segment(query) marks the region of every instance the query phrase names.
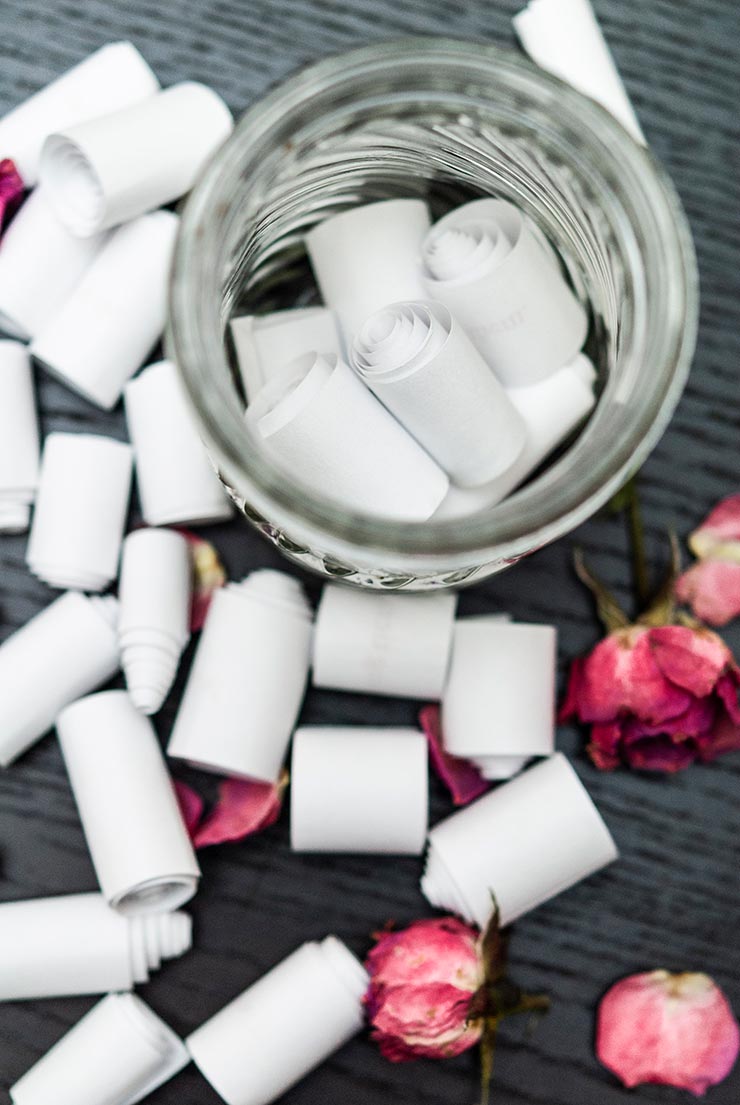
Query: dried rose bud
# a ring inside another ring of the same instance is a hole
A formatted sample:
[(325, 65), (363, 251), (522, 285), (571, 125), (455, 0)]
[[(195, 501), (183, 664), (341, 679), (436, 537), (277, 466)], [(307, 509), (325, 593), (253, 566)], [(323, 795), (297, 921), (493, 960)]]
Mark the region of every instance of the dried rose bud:
[(658, 1083), (685, 1089), (698, 1096), (725, 1078), (735, 1063), (740, 1045), (738, 1025), (723, 993), (710, 977), (701, 973), (672, 974), (662, 969), (623, 978), (607, 992), (599, 1005), (596, 1046), (597, 1057), (629, 1088), (644, 1083)]

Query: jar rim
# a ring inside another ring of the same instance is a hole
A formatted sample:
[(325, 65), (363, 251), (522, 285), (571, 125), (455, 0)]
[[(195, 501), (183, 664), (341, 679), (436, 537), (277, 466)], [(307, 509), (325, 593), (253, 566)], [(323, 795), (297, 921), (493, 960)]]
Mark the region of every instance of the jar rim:
[[(513, 51), (477, 40), (417, 36), (386, 41), (325, 58), (299, 70), (250, 107), (194, 187), (183, 208), (171, 276), (166, 345), (179, 368), (208, 444), (228, 483), (253, 491), (256, 510), (266, 502), (280, 514), (280, 523), (326, 536), (348, 549), (366, 548), (395, 557), (471, 564), (489, 556), (514, 558), (563, 535), (595, 512), (645, 460), (665, 430), (686, 383), (696, 339), (698, 320), (698, 277), (691, 232), (675, 188), (659, 163), (604, 108)], [(228, 204), (229, 188), (238, 180), (244, 184), (240, 166), (245, 150), (297, 112), (318, 84), (327, 93), (359, 74), (364, 77), (393, 68), (401, 58), (408, 65), (460, 64), (460, 75), (471, 82), (476, 73), (558, 101), (558, 117), (585, 132), (604, 155), (615, 160), (641, 184), (652, 222), (647, 228), (666, 257), (674, 296), (676, 329), (667, 342), (663, 365), (651, 363), (651, 372), (662, 372), (665, 385), (655, 406), (638, 412), (609, 456), (601, 456), (568, 487), (554, 495), (551, 473), (557, 473), (560, 462), (490, 511), (465, 517), (408, 524), (347, 512), (331, 500), (291, 485), (267, 458), (253, 454), (245, 464), (243, 425), (238, 412), (226, 409), (213, 377), (227, 379), (230, 370), (224, 345), (221, 302), (203, 295), (203, 273), (217, 288), (219, 276), (213, 230)]]

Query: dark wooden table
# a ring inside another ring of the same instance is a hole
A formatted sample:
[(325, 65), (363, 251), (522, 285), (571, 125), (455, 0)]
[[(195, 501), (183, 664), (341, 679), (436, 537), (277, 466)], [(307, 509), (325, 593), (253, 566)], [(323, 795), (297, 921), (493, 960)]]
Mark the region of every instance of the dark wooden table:
[[(635, 1099), (596, 1063), (592, 1048), (595, 1005), (607, 985), (626, 973), (656, 967), (705, 970), (715, 977), (740, 1011), (739, 755), (664, 781), (626, 773), (601, 775), (585, 761), (580, 732), (563, 728), (558, 743), (574, 760), (622, 848), (621, 862), (522, 920), (513, 930), (512, 967), (521, 983), (551, 993), (553, 1010), (530, 1040), (520, 1022), (504, 1027), (498, 1051), (494, 1100), (499, 1105), (618, 1105)], [(696, 238), (703, 288), (702, 327), (693, 375), (672, 426), (644, 470), (642, 487), (653, 566), (660, 567), (668, 526), (685, 535), (716, 499), (740, 488), (738, 465), (740, 332), (740, 208), (738, 68), (740, 17), (734, 0), (596, 0), (596, 7), (654, 151), (666, 164), (682, 195)], [(166, 84), (190, 77), (212, 83), (238, 112), (301, 63), (368, 41), (419, 32), (477, 36), (513, 44), (510, 20), (518, 0), (213, 0), (0, 0), (0, 110), (9, 107), (109, 39), (131, 37)], [(285, 819), (255, 840), (202, 852), (204, 883), (195, 903), (196, 947), (191, 955), (164, 968), (141, 993), (178, 1031), (187, 1033), (300, 943), (334, 930), (362, 955), (372, 930), (390, 918), (402, 923), (429, 912), (418, 889), (420, 862), (413, 859), (301, 858), (290, 855)], [(94, 889), (93, 873), (55, 740), (48, 737), (0, 778), (0, 899)], [(476, 1064), (471, 1054), (449, 1062), (390, 1065), (361, 1037), (288, 1094), (290, 1105), (384, 1105), (412, 1101), (432, 1105), (472, 1105), (476, 1095)], [(570, 573), (571, 541), (565, 540), (462, 596), (463, 612), (505, 608), (521, 619), (554, 622), (560, 630), (561, 663), (591, 645), (597, 632), (590, 604)], [(0, 1008), (0, 1085), (7, 1089), (93, 1002), (88, 999), (7, 1004)], [(0, 542), (0, 634), (4, 637), (49, 602), (53, 595), (25, 571), (23, 538), (3, 538)], [(312, 691), (303, 721), (412, 724), (414, 705)], [(96, 412), (48, 378), (38, 381), (44, 429), (92, 429), (124, 436), (122, 414)], [(626, 602), (628, 577), (622, 521), (600, 517), (583, 526), (575, 537)], [(233, 577), (280, 560), (252, 531), (236, 524), (209, 529)], [(150, 1099), (160, 1105), (209, 1105), (218, 1099), (192, 1067)], [(738, 1105), (740, 1069), (709, 1096), (716, 1105)], [(638, 1091), (644, 1101), (674, 1102), (687, 1096), (655, 1086)], [(156, 721), (163, 736), (171, 724), (177, 691)], [(448, 813), (449, 802), (435, 784), (433, 820)], [(738, 649), (740, 631), (726, 636)]]

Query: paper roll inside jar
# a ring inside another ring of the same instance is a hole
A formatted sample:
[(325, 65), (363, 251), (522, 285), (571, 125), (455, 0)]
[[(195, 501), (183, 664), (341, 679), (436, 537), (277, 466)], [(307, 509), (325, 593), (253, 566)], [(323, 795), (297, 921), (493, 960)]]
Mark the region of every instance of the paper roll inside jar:
[(422, 596), (378, 594), (326, 584), (317, 611), (313, 645), (313, 683), (317, 686), (356, 692), (429, 700), (441, 698), (449, 664), (457, 596), (451, 593)]
[(336, 357), (309, 353), (292, 362), (279, 377), (265, 386), (246, 410), (246, 422), (268, 454), (282, 467), (286, 474), (339, 501), (347, 509), (404, 521), (426, 521), (441, 503), (449, 487), (448, 476), (433, 459), (369, 391), (346, 364)]
[(189, 1064), (190, 1057), (181, 1039), (136, 994), (110, 994), (97, 1004), (52, 1047), (9, 1091), (13, 1105), (135, 1105)]
[(265, 384), (297, 357), (314, 350), (324, 355), (331, 354), (342, 357), (342, 345), (333, 311), (323, 307), (308, 307), (282, 310), (262, 315), (239, 316), (231, 320), (230, 327), (240, 374), (247, 400), (251, 402)]
[(418, 301), (393, 304), (367, 319), (355, 338), (351, 352), (351, 366), (378, 399), (436, 461), (456, 484), (476, 487), (498, 477), (515, 463), (525, 445), (525, 427), (503, 388), (450, 311), (441, 303)]
[(305, 943), (189, 1036), (185, 1043), (198, 1069), (227, 1105), (268, 1105), (360, 1032), (364, 1019), (362, 1001), (369, 979), (362, 965), (340, 940), (330, 935), (322, 941)]
[(125, 691), (106, 691), (79, 700), (63, 710), (56, 722), (60, 745), (91, 856), (102, 891), (110, 905), (129, 916), (169, 911), (187, 901), (196, 893), (200, 872), (153, 726), (135, 707)]
[(426, 294), (446, 305), (503, 384), (514, 387), (537, 383), (569, 363), (582, 348), (588, 329), (588, 316), (564, 277), (553, 251), (519, 208), (504, 200), (480, 199), (457, 208), (435, 223), (424, 241), (423, 254)]
[(420, 889), (435, 908), (449, 910), (484, 928), (491, 914), (493, 894), (498, 905), (503, 926), (508, 924), (617, 859), (617, 848), (603, 820), (573, 768), (562, 754), (558, 752), (435, 826), (430, 832), (426, 866)]
[(381, 854), (421, 854), (427, 832), (428, 796), (427, 740), (418, 730), (399, 728), (340, 727), (308, 727), (297, 729), (293, 741), (291, 776), (291, 844), (294, 851)]

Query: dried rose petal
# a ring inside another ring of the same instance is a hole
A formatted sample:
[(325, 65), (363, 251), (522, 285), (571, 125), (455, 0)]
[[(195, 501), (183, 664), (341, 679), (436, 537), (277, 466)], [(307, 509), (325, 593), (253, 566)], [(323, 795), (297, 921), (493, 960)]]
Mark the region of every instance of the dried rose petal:
[(733, 1067), (740, 1049), (740, 1034), (737, 1023), (725, 996), (711, 978), (701, 973), (671, 974), (663, 969), (630, 976), (616, 983), (604, 996), (598, 1010), (596, 1049), (598, 1059), (628, 1087), (649, 1083), (665, 1084), (685, 1089), (698, 1096), (724, 1079)]
[(432, 767), (445, 786), (449, 789), (455, 805), (460, 806), (468, 804), (489, 789), (489, 783), (482, 776), (475, 765), (464, 759), (450, 755), (444, 750), (441, 728), (439, 706), (429, 705), (420, 710), (419, 723), (427, 739)]
[(191, 551), (194, 574), (190, 621), (191, 633), (203, 628), (213, 594), (216, 589), (223, 587), (227, 580), (227, 575), (214, 546), (196, 534), (184, 529), (179, 530), (188, 541)]
[(689, 536), (689, 545), (695, 556), (701, 559), (709, 556), (730, 559), (740, 562), (740, 493), (726, 498), (716, 505), (700, 526)]
[(725, 560), (705, 559), (695, 564), (680, 576), (676, 582), (675, 593), (679, 601), (690, 606), (697, 618), (714, 626), (724, 626), (740, 614), (740, 563)]
[(277, 783), (272, 784), (236, 779), (227, 779), (220, 785), (218, 801), (195, 832), (193, 842), (196, 848), (240, 840), (272, 825), (278, 819), (282, 806), (283, 797), (288, 781), (288, 774), (284, 771)]
[(25, 190), (25, 185), (12, 160), (3, 158), (0, 162), (0, 230), (4, 227), (21, 203)]
[(179, 780), (173, 780), (175, 790), (178, 802), (188, 833), (192, 839), (202, 819), (204, 807), (203, 799), (194, 789), (187, 784)]

